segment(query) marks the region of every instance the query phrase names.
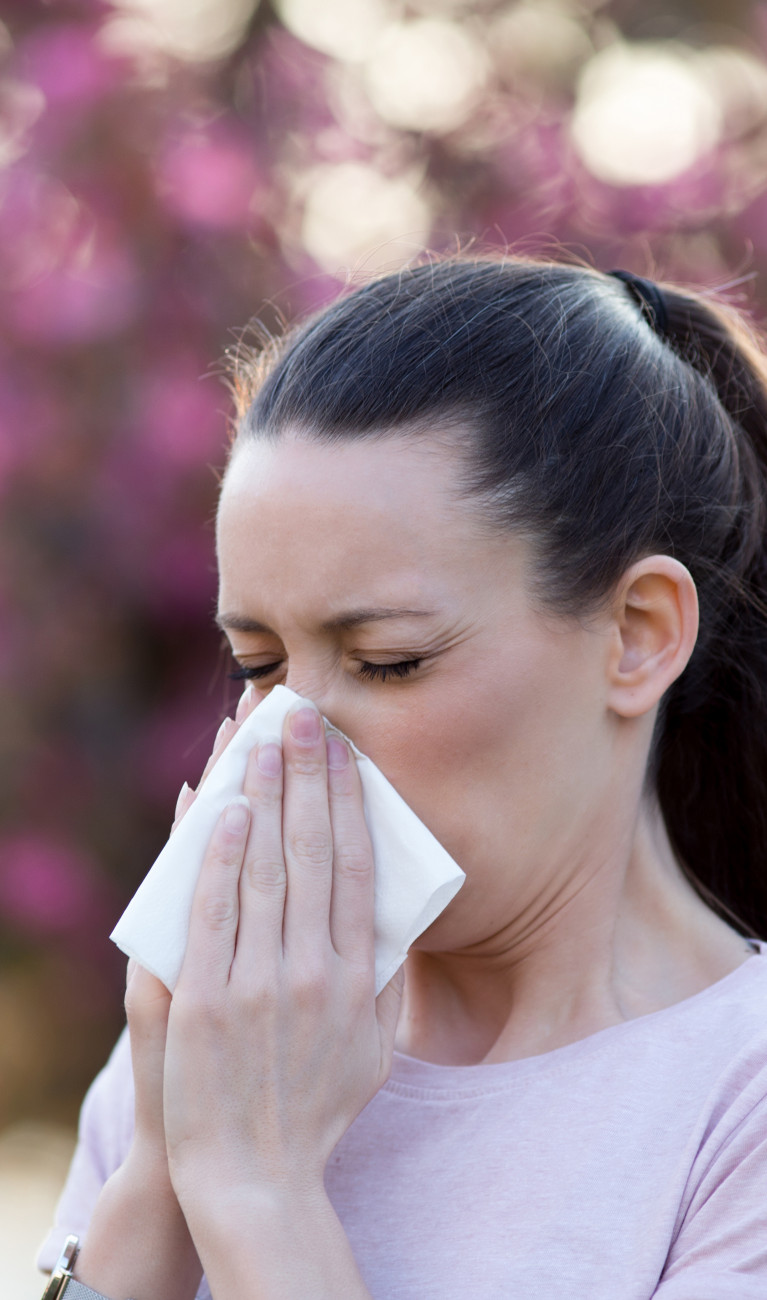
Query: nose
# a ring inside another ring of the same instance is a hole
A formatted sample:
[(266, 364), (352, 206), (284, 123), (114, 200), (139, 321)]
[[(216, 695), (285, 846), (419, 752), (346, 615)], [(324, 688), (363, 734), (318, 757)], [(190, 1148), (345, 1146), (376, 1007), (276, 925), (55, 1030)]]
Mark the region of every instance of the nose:
[(312, 671), (306, 666), (294, 666), (289, 664), (284, 684), (298, 695), (313, 702), (322, 714), (338, 725), (332, 717), (333, 699), (333, 694), (327, 681), (323, 679), (323, 675), (317, 670)]
[(334, 726), (353, 739), (355, 724), (355, 712), (348, 699), (344, 700), (338, 684), (328, 680), (329, 675), (307, 665), (289, 664), (284, 684), (301, 697), (311, 700), (326, 719)]

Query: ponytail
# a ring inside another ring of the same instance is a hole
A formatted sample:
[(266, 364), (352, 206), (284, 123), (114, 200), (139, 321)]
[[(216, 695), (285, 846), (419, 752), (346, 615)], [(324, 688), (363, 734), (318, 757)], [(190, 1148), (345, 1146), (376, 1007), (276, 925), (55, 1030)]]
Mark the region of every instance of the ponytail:
[(686, 671), (669, 692), (661, 718), (654, 764), (656, 789), (673, 846), (688, 877), (709, 906), (746, 935), (767, 938), (767, 360), (741, 318), (699, 296), (665, 288), (666, 342), (706, 379), (729, 417), (732, 446), (732, 505), (735, 525), (719, 562), (698, 576), (701, 622), (698, 644)]

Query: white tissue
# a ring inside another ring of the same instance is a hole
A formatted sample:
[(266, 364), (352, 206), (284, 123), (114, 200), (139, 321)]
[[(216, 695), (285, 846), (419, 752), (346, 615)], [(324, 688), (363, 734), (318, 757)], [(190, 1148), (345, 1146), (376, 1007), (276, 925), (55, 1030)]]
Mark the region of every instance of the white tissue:
[[(119, 948), (163, 981), (171, 993), (175, 987), (185, 952), (193, 895), (205, 852), (216, 821), (228, 802), (242, 792), (248, 756), (258, 739), (281, 737), (284, 718), (299, 696), (288, 688), (277, 685), (244, 721), (212, 769), (195, 800), (161, 852), (110, 935)], [(464, 883), (464, 873), (369, 758), (365, 756), (349, 741), (356, 756), (363, 793), (364, 811), (374, 853), (374, 926), (376, 994), (384, 987), (404, 961), (411, 943), (437, 918)], [(325, 719), (327, 729), (335, 730)]]

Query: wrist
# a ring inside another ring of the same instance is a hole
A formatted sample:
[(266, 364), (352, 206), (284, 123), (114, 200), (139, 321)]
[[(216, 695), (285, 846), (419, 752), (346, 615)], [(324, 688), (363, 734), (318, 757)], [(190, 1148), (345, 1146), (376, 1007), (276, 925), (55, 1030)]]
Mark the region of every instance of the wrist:
[(193, 1203), (184, 1202), (184, 1209), (213, 1296), (227, 1297), (251, 1296), (253, 1300), (330, 1300), (371, 1300), (353, 1255), (350, 1243), (324, 1186), (307, 1181), (295, 1184), (241, 1185), (235, 1190), (219, 1187), (204, 1200), (196, 1197)]
[(200, 1232), (224, 1238), (228, 1235), (237, 1236), (244, 1231), (257, 1235), (262, 1231), (267, 1235), (295, 1224), (327, 1209), (330, 1204), (324, 1185), (306, 1182), (286, 1183), (241, 1183), (208, 1179), (203, 1176), (193, 1184), (188, 1184), (181, 1191), (179, 1199), (185, 1219), (195, 1240)]
[(262, 1251), (270, 1252), (277, 1243), (295, 1237), (296, 1223), (316, 1222), (332, 1212), (329, 1198), (324, 1186), (311, 1186), (304, 1184), (206, 1183), (201, 1179), (199, 1186), (187, 1187), (181, 1196), (182, 1212), (201, 1259), (209, 1251), (224, 1253), (236, 1243), (248, 1240)]
[(155, 1151), (143, 1149), (140, 1143), (134, 1145), (123, 1163), (106, 1181), (96, 1204), (74, 1270), (74, 1279), (111, 1300), (122, 1300), (126, 1295), (138, 1300), (192, 1300), (197, 1290), (202, 1270), (196, 1250), (167, 1173), (167, 1161), (158, 1161)]

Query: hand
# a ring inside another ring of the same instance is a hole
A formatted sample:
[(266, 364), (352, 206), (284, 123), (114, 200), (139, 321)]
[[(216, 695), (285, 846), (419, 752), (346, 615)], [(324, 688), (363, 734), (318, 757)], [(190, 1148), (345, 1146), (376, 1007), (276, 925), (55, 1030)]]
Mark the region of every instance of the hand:
[(194, 898), (187, 950), (170, 1009), (165, 1054), (164, 1121), (171, 1177), (184, 1211), (211, 1205), (211, 1199), (241, 1198), (243, 1192), (304, 1192), (322, 1187), (325, 1164), (336, 1144), (389, 1074), (404, 974), (401, 970), (376, 1000), (373, 934), (373, 856), (363, 812), (361, 785), (352, 751), (337, 737), (325, 738), (318, 711), (305, 707), (288, 715), (281, 742), (263, 743), (250, 754), (244, 787), (246, 798), (234, 803), (245, 819), (239, 827), (222, 815), (208, 847)]
[[(171, 995), (163, 983), (132, 959), (128, 961), (125, 1004), (130, 1040), (135, 1092), (135, 1112), (136, 1120), (134, 1145), (146, 1156), (167, 1170), (167, 1161), (163, 1115), (163, 1080), (166, 1034)], [(171, 830), (172, 834), (190, 807), (212, 768), (242, 722), (265, 696), (252, 688), (243, 694), (237, 709), (237, 720), (225, 719), (216, 737), (213, 748), (196, 789), (192, 790), (185, 784), (180, 793)]]
[[(163, 1080), (166, 1036), (171, 997), (164, 985), (133, 960), (128, 963), (126, 1003), (134, 1076), (136, 1121), (134, 1140), (125, 1161), (106, 1182), (95, 1205), (87, 1237), (78, 1261), (78, 1278), (106, 1295), (124, 1294), (123, 1287), (135, 1295), (158, 1295), (170, 1300), (186, 1300), (196, 1294), (203, 1268), (170, 1179), (163, 1119)], [(200, 785), (238, 727), (228, 718), (219, 732)], [(184, 787), (178, 802), (172, 833), (193, 802), (196, 793)], [(244, 696), (237, 711), (240, 722), (261, 699), (253, 692)], [(143, 1250), (136, 1251), (135, 1240), (142, 1242)], [(125, 1236), (126, 1222), (134, 1233)]]

